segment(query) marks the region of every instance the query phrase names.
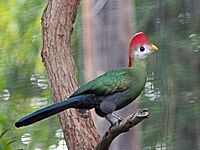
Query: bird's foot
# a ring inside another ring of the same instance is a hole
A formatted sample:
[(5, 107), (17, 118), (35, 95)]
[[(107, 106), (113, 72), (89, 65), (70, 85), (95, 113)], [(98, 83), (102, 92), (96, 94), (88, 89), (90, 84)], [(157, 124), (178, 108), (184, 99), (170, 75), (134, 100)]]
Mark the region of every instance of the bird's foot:
[(112, 116), (118, 120), (118, 123), (120, 121), (121, 122), (123, 120), (122, 117), (117, 114), (113, 112), (111, 115)]
[(109, 130), (113, 127), (119, 125), (123, 119), (121, 119), (115, 122), (113, 122), (111, 123), (110, 121), (111, 126), (110, 124)]
[(114, 126), (119, 125), (117, 124), (121, 124), (119, 123), (123, 120), (122, 117), (114, 113), (110, 114), (109, 114), (105, 117), (106, 121), (107, 119), (111, 125), (109, 128), (110, 129)]

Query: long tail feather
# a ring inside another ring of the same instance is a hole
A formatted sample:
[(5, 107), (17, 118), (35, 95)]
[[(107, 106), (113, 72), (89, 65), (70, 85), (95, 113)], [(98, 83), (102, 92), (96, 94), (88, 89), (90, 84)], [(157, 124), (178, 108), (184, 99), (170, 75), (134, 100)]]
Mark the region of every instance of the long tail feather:
[(18, 120), (15, 124), (15, 126), (19, 128), (20, 127), (29, 125), (44, 119), (56, 114), (69, 108), (75, 108), (80, 107), (81, 109), (81, 104), (86, 102), (89, 99), (91, 99), (91, 96), (94, 96), (90, 94), (86, 95), (83, 95), (72, 97), (62, 102), (55, 104), (49, 106), (41, 109), (26, 116)]

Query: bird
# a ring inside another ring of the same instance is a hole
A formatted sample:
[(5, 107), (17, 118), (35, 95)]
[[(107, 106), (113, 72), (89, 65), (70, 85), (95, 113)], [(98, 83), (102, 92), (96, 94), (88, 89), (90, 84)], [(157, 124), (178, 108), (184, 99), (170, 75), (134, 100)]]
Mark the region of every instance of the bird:
[(115, 123), (111, 117), (118, 119), (116, 120), (121, 120), (121, 117), (114, 112), (125, 107), (135, 100), (141, 93), (144, 89), (147, 77), (147, 71), (146, 73), (147, 63), (147, 59), (150, 55), (158, 50), (158, 47), (151, 43), (143, 32), (137, 32), (131, 39), (128, 50), (128, 66), (114, 70), (109, 71), (99, 76), (95, 79), (88, 82), (89, 83), (84, 84), (73, 93), (70, 97), (63, 101), (46, 107), (36, 111), (18, 120), (15, 124), (17, 128), (35, 123), (58, 113), (67, 109), (72, 108), (83, 110), (88, 110), (94, 108), (97, 115), (104, 118), (109, 121), (112, 126)]

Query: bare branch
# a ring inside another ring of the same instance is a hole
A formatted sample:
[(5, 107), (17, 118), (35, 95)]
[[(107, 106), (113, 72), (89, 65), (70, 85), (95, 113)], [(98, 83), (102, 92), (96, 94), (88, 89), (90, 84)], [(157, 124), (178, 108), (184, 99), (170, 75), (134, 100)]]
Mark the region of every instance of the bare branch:
[(95, 149), (96, 150), (108, 150), (110, 146), (110, 145), (115, 138), (122, 133), (127, 132), (134, 126), (141, 122), (143, 120), (148, 117), (149, 114), (147, 109), (146, 108), (144, 109), (139, 109), (134, 113), (128, 116), (121, 121), (122, 122), (117, 123), (109, 129), (101, 139), (97, 145)]

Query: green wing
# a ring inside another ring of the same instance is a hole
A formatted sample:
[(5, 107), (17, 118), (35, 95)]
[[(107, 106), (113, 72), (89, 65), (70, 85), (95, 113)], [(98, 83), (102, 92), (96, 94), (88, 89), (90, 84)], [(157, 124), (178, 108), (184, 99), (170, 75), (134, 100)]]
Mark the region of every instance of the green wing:
[(126, 90), (130, 85), (131, 77), (129, 74), (127, 69), (118, 69), (120, 70), (116, 70), (108, 72), (87, 83), (82, 86), (76, 91), (71, 95), (71, 97), (83, 94), (86, 94), (93, 93), (97, 95), (107, 95), (111, 94), (115, 92), (122, 91)]

